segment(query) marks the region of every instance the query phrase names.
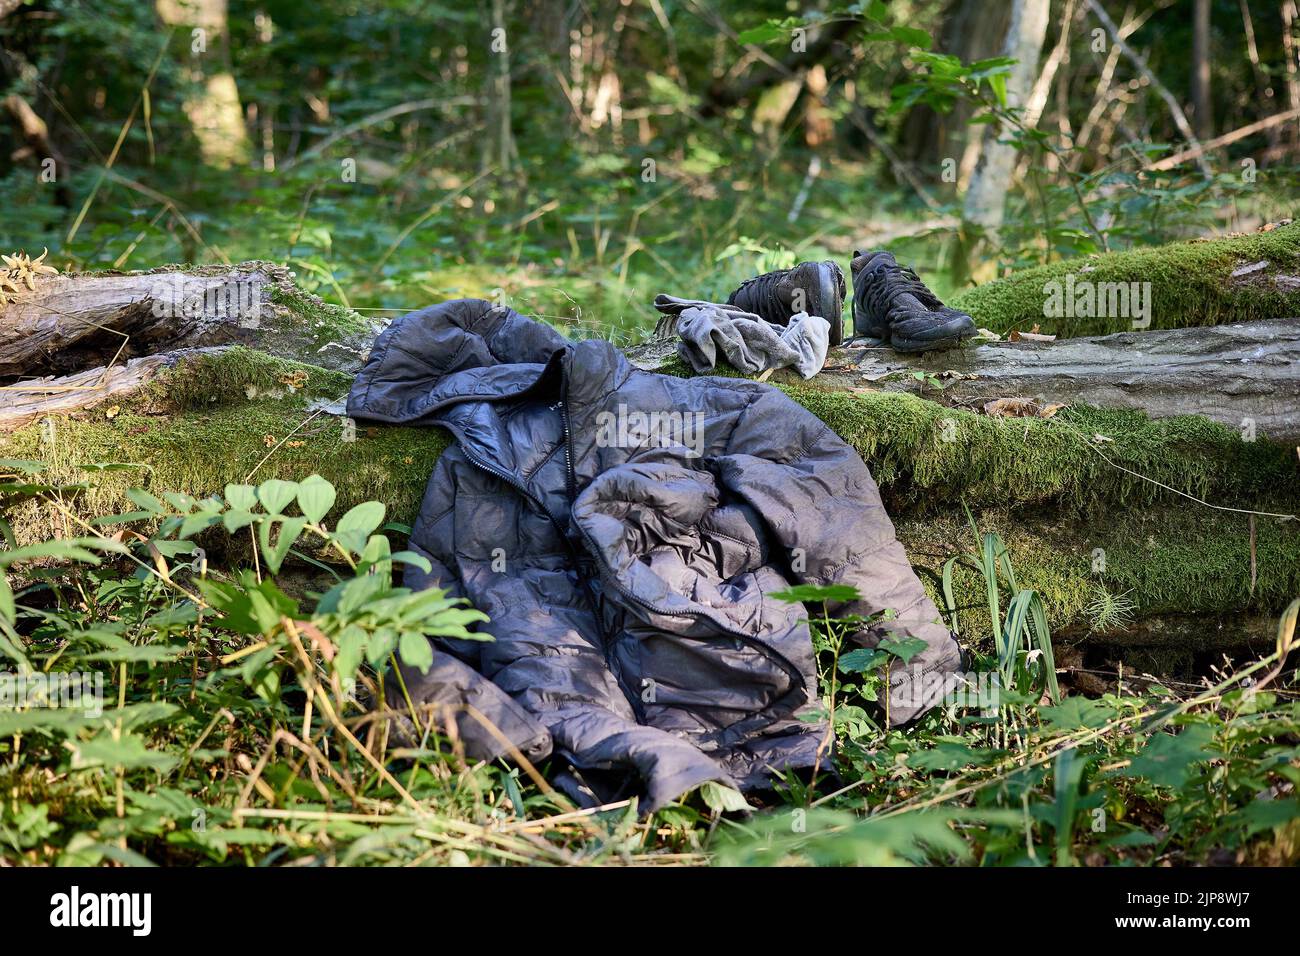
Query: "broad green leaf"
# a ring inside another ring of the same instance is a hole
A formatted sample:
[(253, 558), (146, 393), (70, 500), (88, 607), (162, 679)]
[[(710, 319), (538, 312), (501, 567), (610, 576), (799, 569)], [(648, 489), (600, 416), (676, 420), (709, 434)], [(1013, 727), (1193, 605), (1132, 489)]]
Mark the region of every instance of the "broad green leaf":
[(741, 792), (733, 788), (714, 781), (707, 781), (699, 787), (699, 794), (704, 803), (716, 812), (740, 812), (753, 811), (753, 807), (749, 805)]
[[(285, 557), (307, 523), (307, 519), (302, 517), (280, 517), (262, 521), (258, 528), (258, 536), (262, 553), (268, 567), (272, 574), (278, 573)], [(278, 535), (274, 543), (270, 540), (273, 526), (278, 527)]]
[(1157, 733), (1150, 737), (1146, 745), (1127, 767), (1118, 772), (1125, 776), (1140, 776), (1157, 785), (1179, 789), (1185, 784), (1194, 764), (1214, 758), (1217, 754), (1208, 748), (1214, 737), (1213, 729), (1203, 724), (1194, 724), (1185, 727), (1177, 734)]
[(246, 510), (237, 508), (227, 511), (222, 517), (222, 523), (228, 533), (233, 533), (247, 526), (255, 520), (257, 516)]
[(399, 648), (402, 661), (409, 666), (419, 669), (422, 673), (426, 673), (433, 662), (433, 651), (428, 639), (418, 632), (408, 631), (401, 634)]
[[(6, 567), (20, 561), (47, 559), (73, 560), (91, 564), (100, 564), (101, 558), (86, 548), (86, 544), (97, 544), (100, 539), (57, 539), (42, 542), (11, 551), (0, 552), (0, 567)], [(120, 546), (107, 550), (122, 550)]]
[(856, 589), (847, 585), (828, 585), (824, 586), (800, 584), (783, 590), (772, 592), (770, 596), (788, 603), (821, 602), (839, 603), (857, 600), (860, 596)]
[(368, 643), (366, 654), (367, 659), (374, 667), (386, 659), (397, 647), (399, 638), (397, 632), (390, 628), (379, 628), (372, 634)]
[(333, 485), (319, 475), (314, 474), (298, 484), (297, 501), (302, 514), (313, 524), (318, 524), (334, 505), (336, 498), (336, 492)]
[(142, 510), (154, 515), (159, 515), (164, 513), (168, 510), (162, 501), (147, 491), (135, 487), (126, 491), (126, 497)]
[(369, 537), (384, 519), (385, 507), (383, 503), (375, 501), (367, 501), (353, 507), (340, 518), (334, 529), (334, 535), (345, 548), (354, 553), (359, 554), (364, 550)]
[(188, 494), (177, 492), (164, 492), (163, 497), (176, 511), (183, 513), (187, 513), (191, 511), (196, 503), (194, 498)]
[(65, 742), (65, 746), (72, 752), (72, 769), (108, 768), (141, 769), (145, 768), (165, 772), (175, 766), (179, 759), (167, 753), (148, 748), (143, 739), (133, 734), (125, 734), (115, 740), (112, 731), (105, 730), (88, 741), (74, 740)]
[(278, 515), (297, 497), (298, 483), (277, 479), (271, 479), (260, 484), (257, 489), (257, 496), (268, 514)]
[(916, 637), (886, 637), (878, 642), (877, 649), (887, 652), (902, 660), (904, 664), (909, 663), (911, 659), (924, 650), (928, 646), (924, 640)]
[(226, 484), (224, 491), (225, 500), (231, 508), (243, 511), (253, 511), (257, 504), (257, 494), (253, 486), (246, 484)]
[(1087, 698), (1080, 696), (1071, 696), (1057, 705), (1040, 708), (1039, 717), (1046, 726), (1057, 732), (1087, 728), (1094, 729), (1101, 727), (1117, 716), (1115, 709), (1102, 701)]
[(348, 625), (338, 636), (336, 641), (337, 651), (334, 661), (334, 668), (341, 678), (348, 680), (355, 676), (357, 670), (363, 660), (367, 635), (363, 629), (355, 625)]
[(847, 652), (841, 655), (838, 662), (840, 671), (844, 673), (865, 673), (887, 662), (890, 658), (890, 654), (883, 650), (864, 648), (859, 648)]
[(432, 566), (428, 558), (416, 552), (408, 550), (403, 550), (390, 555), (389, 560), (399, 563), (403, 563), (417, 567), (426, 574), (432, 573)]
[(995, 73), (988, 76), (988, 81), (997, 99), (1000, 106), (1004, 109), (1008, 107), (1007, 86), (1007, 74), (1003, 73)]
[(0, 459), (0, 474), (9, 473), (35, 474), (46, 470), (47, 464), (37, 461), (10, 459)]

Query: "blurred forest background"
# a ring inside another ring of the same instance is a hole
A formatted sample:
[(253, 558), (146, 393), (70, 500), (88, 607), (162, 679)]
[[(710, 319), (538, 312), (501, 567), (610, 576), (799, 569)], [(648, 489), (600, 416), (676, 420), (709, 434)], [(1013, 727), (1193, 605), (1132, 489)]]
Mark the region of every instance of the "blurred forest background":
[(380, 315), (459, 295), (492, 295), (576, 331), (624, 339), (649, 324), (653, 293), (724, 294), (738, 278), (803, 257), (846, 257), (853, 248), (887, 246), (922, 269), (941, 294), (1031, 263), (1175, 238), (1240, 230), (1289, 215), (1300, 150), (1300, 18), (1295, 0), (820, 0), (569, 0), (436, 3), (423, 0), (0, 0), (0, 129), (0, 248), (41, 251), (62, 269), (142, 269), (172, 262), (284, 261), (323, 298)]

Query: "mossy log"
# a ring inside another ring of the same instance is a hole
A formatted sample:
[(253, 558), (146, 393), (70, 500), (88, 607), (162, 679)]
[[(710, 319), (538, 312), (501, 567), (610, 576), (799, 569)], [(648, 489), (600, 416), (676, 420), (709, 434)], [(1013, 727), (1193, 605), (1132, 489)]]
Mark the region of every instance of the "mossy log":
[(352, 311), (328, 304), (298, 288), (289, 269), (270, 262), (251, 261), (236, 266), (166, 267), (145, 271), (40, 276), (31, 290), (21, 286), (9, 303), (0, 298), (0, 378), (67, 375), (167, 351), (238, 343), (327, 368), (357, 368), (377, 329)]
[[(1043, 592), (1055, 628), (1089, 643), (1175, 646), (1183, 654), (1243, 644), (1261, 633), (1255, 625), (1300, 591), (1300, 471), (1294, 449), (1269, 440), (1265, 429), (1251, 442), (1241, 431), (1197, 414), (1154, 419), (1134, 409), (1073, 404), (1050, 417), (998, 418), (967, 408), (951, 389), (922, 396), (890, 390), (892, 382), (863, 383), (860, 372), (833, 369), (809, 383), (776, 379), (776, 385), (822, 418), (861, 453), (876, 475), (904, 542), (936, 596), (943, 561), (970, 549), (974, 539), (961, 505), (970, 505), (980, 530), (997, 530), (1007, 540), (1021, 584)], [(347, 312), (326, 307), (330, 328), (315, 338), (303, 333), (322, 320), (318, 301), (283, 286), (271, 301), (286, 312), (273, 320), (297, 332), (235, 326), (258, 337), (247, 344), (203, 345), (135, 358), (106, 372), (121, 387), (95, 388), (106, 369), (82, 369), (77, 399), (53, 390), (70, 379), (9, 386), (9, 396), (64, 404), (0, 415), (0, 458), (41, 460), (55, 479), (85, 480), (79, 465), (111, 462), (136, 464), (139, 468), (101, 472), (77, 504), (88, 516), (122, 510), (122, 493), (132, 485), (202, 494), (220, 493), (227, 482), (322, 475), (338, 487), (340, 507), (375, 498), (388, 504), (390, 519), (409, 522), (417, 507), (429, 472), (448, 440), (441, 430), (358, 426), (339, 415), (352, 372), (307, 361), (337, 340), (362, 353), (374, 328)], [(988, 629), (979, 584), (971, 572), (957, 572), (956, 599), (963, 628), (974, 635)], [(54, 516), (29, 503), (11, 517), (24, 540), (60, 530)], [(1186, 621), (1182, 630), (1155, 621)]]
[[(971, 314), (979, 325), (1002, 334), (1039, 328), (1042, 333), (1073, 337), (1099, 335), (1139, 328), (1166, 329), (1239, 323), (1300, 316), (1300, 223), (1287, 222), (1257, 233), (1105, 253), (1024, 270), (963, 292), (949, 303)], [(1127, 311), (1097, 306), (1098, 295), (1108, 300), (1116, 286), (1134, 289), (1142, 296), (1144, 316), (1135, 315), (1131, 300)], [(1066, 287), (1073, 289), (1076, 306), (1057, 310), (1053, 295), (1065, 295)]]

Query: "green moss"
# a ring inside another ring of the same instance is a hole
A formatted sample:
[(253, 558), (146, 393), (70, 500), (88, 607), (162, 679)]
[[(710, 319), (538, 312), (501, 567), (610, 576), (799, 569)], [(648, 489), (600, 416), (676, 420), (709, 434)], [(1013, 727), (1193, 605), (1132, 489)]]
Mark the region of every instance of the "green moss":
[[(1238, 433), (1201, 417), (1186, 416), (1154, 421), (1139, 413), (1074, 406), (1049, 419), (995, 418), (946, 407), (909, 394), (876, 392), (861, 394), (806, 384), (778, 386), (829, 425), (861, 454), (896, 510), (926, 512), (965, 501), (978, 506), (1053, 502), (1086, 510), (1176, 500), (1176, 495), (1131, 473), (1136, 472), (1190, 495), (1208, 499), (1222, 499), (1235, 506), (1300, 511), (1296, 460), (1289, 450), (1267, 442), (1245, 442)], [(1098, 433), (1111, 441), (1095, 442)]]
[(345, 341), (358, 334), (374, 334), (370, 323), (352, 310), (326, 302), (314, 295), (307, 293), (291, 282), (286, 281), (272, 286), (269, 295), (270, 301), (284, 310), (293, 318), (287, 330), (310, 335), (315, 346), (319, 347), (329, 342)]
[[(1139, 412), (1072, 406), (1050, 419), (997, 418), (945, 406), (907, 393), (855, 391), (824, 386), (812, 381), (775, 385), (828, 424), (864, 457), (893, 512), (924, 514), (956, 506), (962, 501), (978, 507), (1042, 503), (1091, 510), (1183, 500), (1174, 491), (1233, 506), (1300, 515), (1300, 467), (1292, 450), (1266, 441), (1247, 442), (1233, 429), (1195, 415), (1153, 420)], [(689, 378), (690, 368), (670, 359), (663, 372)], [(746, 377), (722, 364), (715, 373), (722, 377)]]
[[(1067, 260), (1027, 270), (961, 293), (950, 304), (971, 314), (981, 326), (1003, 333), (1039, 324), (1044, 332), (1064, 336), (1096, 335), (1131, 329), (1131, 317), (1045, 317), (1046, 283), (1065, 281), (1067, 275), (1094, 283), (1151, 283), (1151, 329), (1221, 324), (1300, 315), (1300, 290), (1273, 282), (1281, 270), (1294, 277), (1300, 267), (1300, 222), (1264, 233), (1200, 242), (1185, 242), (1098, 255), (1084, 259)], [(1267, 260), (1267, 269), (1234, 279), (1230, 274), (1240, 266)]]
[[(1274, 614), (1300, 592), (1300, 524), (1257, 519), (1255, 552), (1257, 578), (1252, 592), (1249, 527), (1245, 518), (1192, 509), (1163, 509), (1123, 511), (1103, 520), (1079, 521), (1047, 518), (995, 508), (975, 515), (980, 532), (997, 531), (1007, 544), (1019, 586), (1035, 590), (1043, 597), (1053, 629), (1087, 630), (1090, 620), (1086, 610), (1099, 588), (1127, 596), (1136, 605), (1135, 618), (1167, 614), (1194, 615), (1200, 619), (1251, 612)], [(936, 602), (943, 607), (940, 583), (943, 563), (952, 555), (972, 553), (975, 539), (964, 516), (899, 521), (898, 533)], [(975, 570), (961, 567), (954, 574), (955, 600), (963, 633), (986, 637), (991, 633), (983, 578)], [(1199, 647), (1213, 647), (1226, 641), (1207, 624), (1199, 636)]]
[[(77, 466), (94, 463), (136, 463), (139, 469), (101, 473), (79, 504), (86, 516), (129, 510), (123, 495), (129, 486), (202, 495), (221, 492), (226, 483), (277, 477), (296, 481), (316, 471), (337, 486), (339, 511), (370, 498), (386, 502), (393, 520), (409, 520), (415, 513), (430, 471), (449, 439), (441, 429), (357, 427), (352, 441), (345, 419), (311, 410), (313, 400), (333, 400), (346, 394), (351, 377), (240, 348), (184, 363), (155, 381), (144, 392), (120, 404), (112, 418), (103, 406), (55, 420), (52, 442), (40, 425), (30, 425), (0, 439), (0, 457), (46, 461), (53, 480), (82, 481), (87, 477)], [(14, 523), (30, 537), (49, 529), (54, 516), (27, 514)]]
[(185, 364), (183, 371), (160, 377), (147, 388), (143, 397), (148, 401), (162, 401), (181, 411), (204, 410), (214, 405), (237, 404), (252, 400), (296, 397), (301, 398), (333, 398), (347, 394), (352, 378), (346, 373), (328, 370), (241, 347), (233, 347), (224, 351), (206, 355)]
[[(1171, 612), (1212, 615), (1276, 609), (1300, 591), (1300, 522), (1257, 521), (1257, 580), (1252, 596), (1247, 518), (1197, 506), (1107, 464), (1089, 444), (1094, 432), (1113, 439), (1100, 447), (1112, 461), (1191, 493), (1237, 505), (1297, 511), (1296, 463), (1285, 450), (1263, 442), (1246, 443), (1230, 430), (1196, 417), (1152, 422), (1139, 414), (1072, 407), (1051, 420), (987, 418), (900, 393), (849, 393), (803, 384), (782, 387), (852, 443), (871, 466), (898, 521), (899, 534), (936, 598), (942, 562), (973, 545), (959, 502), (971, 503), (981, 530), (998, 531), (1007, 541), (1022, 585), (1042, 592), (1055, 627), (1081, 627), (1098, 585), (1114, 593), (1130, 592), (1141, 616)], [(185, 362), (110, 413), (103, 405), (55, 420), (52, 442), (38, 424), (0, 438), (0, 457), (43, 460), (56, 480), (83, 481), (82, 463), (137, 462), (139, 469), (101, 473), (78, 505), (86, 517), (130, 509), (122, 494), (132, 486), (202, 495), (221, 492), (226, 483), (275, 477), (295, 480), (317, 472), (337, 486), (339, 512), (368, 498), (384, 501), (391, 519), (409, 523), (415, 516), (429, 473), (449, 439), (440, 428), (359, 427), (349, 442), (346, 420), (312, 410), (317, 403), (346, 395), (351, 377), (240, 348)], [(961, 571), (957, 581), (964, 630), (987, 634), (982, 586), (973, 572)], [(39, 514), (30, 506), (14, 522), (26, 539), (60, 529), (54, 513)], [(1106, 571), (1091, 571), (1095, 548), (1106, 550)]]

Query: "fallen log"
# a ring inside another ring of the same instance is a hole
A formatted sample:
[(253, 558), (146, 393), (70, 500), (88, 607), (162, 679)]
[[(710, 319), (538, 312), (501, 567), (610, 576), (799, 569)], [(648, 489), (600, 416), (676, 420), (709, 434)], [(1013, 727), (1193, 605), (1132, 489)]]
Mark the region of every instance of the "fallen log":
[[(944, 353), (907, 357), (885, 349), (848, 349), (834, 353), (816, 384), (831, 388), (909, 391), (966, 408), (998, 398), (1025, 397), (1044, 405), (1063, 403), (1139, 411), (1154, 419), (1193, 414), (1286, 443), (1300, 440), (1300, 319), (1283, 318), (1230, 325), (1136, 332), (1050, 342), (995, 342)], [(376, 332), (378, 324), (300, 291), (288, 270), (271, 263), (251, 262), (232, 267), (165, 268), (141, 272), (42, 277), (34, 291), (25, 291), (0, 311), (0, 378), (54, 377), (25, 383), (20, 407), (0, 414), (0, 429), (42, 410), (31, 398), (41, 390), (83, 392), (87, 402), (96, 398), (85, 377), (66, 381), (59, 378), (103, 367), (112, 369), (97, 385), (103, 395), (116, 394), (148, 369), (138, 366), (129, 373), (117, 371), (125, 360), (190, 348), (237, 344), (326, 368), (357, 369)], [(630, 359), (651, 370), (671, 367), (672, 341), (629, 348)], [(74, 408), (76, 399), (65, 393), (50, 410)], [(774, 381), (795, 381), (779, 372)], [(1294, 231), (1290, 226), (1264, 236)]]
[(1114, 332), (1253, 322), (1300, 315), (1300, 223), (1285, 222), (1255, 233), (1145, 247), (1061, 261), (1016, 272), (1011, 276), (972, 288), (953, 298), (950, 304), (971, 314), (979, 325), (1001, 334), (1034, 329), (1061, 337), (1100, 335)]
[(195, 267), (169, 266), (147, 271), (38, 276), (31, 290), (21, 285), (7, 304), (0, 298), (0, 379), (68, 375), (159, 352), (236, 343), (329, 368), (358, 368), (378, 328), (350, 310), (330, 305), (297, 287), (291, 271), (274, 263), (253, 261), (230, 267)]
[(1300, 319), (1288, 318), (1237, 324), (1129, 333), (1051, 341), (1000, 341), (954, 351), (906, 358), (886, 349), (846, 350), (823, 384), (846, 388), (864, 385), (923, 394), (949, 405), (980, 408), (993, 399), (1029, 397), (1040, 410), (1055, 404), (1083, 404), (1101, 408), (1139, 411), (1154, 420), (1196, 414), (1243, 432), (1249, 441), (1262, 436), (1279, 442), (1300, 443)]
[[(1281, 321), (1236, 327), (1124, 334), (1104, 340), (1042, 344), (995, 343), (941, 356), (906, 359), (885, 352), (835, 352), (829, 370), (808, 383), (777, 374), (772, 382), (820, 416), (863, 455), (879, 482), (906, 546), (936, 597), (942, 564), (974, 544), (961, 504), (971, 505), (980, 530), (996, 530), (1007, 540), (1022, 585), (1042, 591), (1053, 623), (1086, 642), (1142, 646), (1177, 632), (1155, 620), (1209, 616), (1229, 622), (1271, 614), (1300, 590), (1300, 520), (1300, 476), (1294, 449), (1270, 439), (1295, 433), (1294, 358), (1299, 324)], [(76, 503), (87, 516), (123, 510), (123, 492), (133, 486), (198, 494), (221, 493), (226, 483), (321, 474), (337, 486), (341, 506), (379, 498), (398, 522), (414, 515), (429, 471), (448, 441), (441, 430), (365, 427), (341, 417), (341, 400), (374, 326), (344, 310), (329, 310), (330, 327), (318, 336), (303, 333), (319, 321), (321, 303), (282, 285), (263, 299), (281, 309), (258, 327), (245, 327), (238, 310), (191, 316), (178, 326), (180, 341), (150, 340), (166, 350), (41, 379), (8, 385), (0, 420), (0, 457), (44, 462), (53, 480), (83, 481), (82, 465), (113, 462), (140, 466), (100, 473)], [(1174, 389), (1179, 369), (1235, 406), (1226, 418), (1205, 402), (1197, 415), (1177, 414)], [(1044, 403), (1068, 398), (1068, 406), (1049, 417), (996, 417), (981, 413), (987, 397), (1028, 396)], [(969, 572), (958, 572), (955, 585), (964, 630), (977, 635), (988, 627), (979, 607), (982, 586)], [(10, 517), (22, 540), (58, 532), (57, 517), (28, 502)], [(634, 361), (683, 375), (668, 342), (629, 350)], [(94, 300), (104, 304), (117, 280), (130, 287), (157, 272), (101, 277)], [(1206, 629), (1211, 647), (1241, 644), (1239, 628)], [(1235, 416), (1248, 407), (1258, 418), (1256, 441), (1245, 441)], [(233, 273), (256, 272), (292, 286), (291, 277), (263, 264), (245, 264)], [(40, 368), (64, 367), (42, 349), (29, 349)], [(1132, 622), (1105, 611), (1117, 601), (1134, 605)], [(82, 361), (104, 354), (82, 336)], [(977, 378), (942, 378), (956, 364)], [(1054, 379), (1051, 371), (1058, 353), (1071, 357)], [(0, 328), (21, 329), (5, 309)], [(322, 354), (343, 367), (322, 368)], [(1198, 636), (1175, 639), (1190, 648)], [(78, 287), (69, 276), (61, 294)]]

